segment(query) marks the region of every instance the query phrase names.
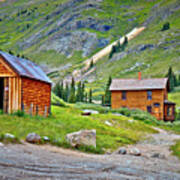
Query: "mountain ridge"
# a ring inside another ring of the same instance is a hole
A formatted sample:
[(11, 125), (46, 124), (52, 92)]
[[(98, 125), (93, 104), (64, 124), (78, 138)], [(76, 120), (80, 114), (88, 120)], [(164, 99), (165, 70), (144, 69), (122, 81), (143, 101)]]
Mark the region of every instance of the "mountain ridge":
[[(8, 0), (4, 2), (0, 2), (0, 41), (1, 49), (5, 51), (11, 50), (16, 54), (24, 55), (41, 66), (48, 74), (51, 79), (55, 82), (62, 80), (66, 77), (71, 77), (74, 70), (79, 70), (83, 68), (85, 61), (110, 44), (123, 36), (136, 27), (146, 26), (146, 29), (137, 37), (132, 41), (129, 42), (127, 48), (122, 52), (116, 53), (113, 57), (109, 59), (108, 55), (104, 57), (94, 65), (95, 70), (90, 69), (90, 72), (82, 80), (87, 83), (87, 87), (92, 88), (95, 95), (102, 94), (107, 79), (110, 74), (113, 78), (136, 77), (138, 71), (142, 71), (143, 77), (164, 77), (169, 66), (173, 66), (174, 71), (178, 74), (180, 70), (179, 51), (180, 31), (180, 24), (177, 19), (180, 18), (180, 4), (178, 0), (138, 0), (128, 1), (104, 0), (52, 0), (46, 1), (40, 0), (36, 1), (32, 0), (28, 1), (16, 0)], [(164, 23), (170, 22), (170, 29), (166, 31), (161, 31)]]

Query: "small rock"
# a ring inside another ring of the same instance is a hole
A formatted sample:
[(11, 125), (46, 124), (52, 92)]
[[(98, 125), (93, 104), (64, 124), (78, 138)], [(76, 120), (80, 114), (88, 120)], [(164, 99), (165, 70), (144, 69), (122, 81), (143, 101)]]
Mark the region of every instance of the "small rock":
[(47, 136), (43, 136), (43, 140), (47, 142), (48, 141), (50, 141), (49, 137)]
[(67, 142), (68, 142), (72, 145), (70, 146), (76, 147), (80, 145), (84, 145), (97, 147), (96, 146), (96, 130), (82, 130), (77, 132), (71, 133), (66, 135), (66, 138)]
[(105, 121), (105, 124), (109, 126), (112, 126), (112, 123), (108, 122), (110, 121)]
[(4, 136), (5, 139), (15, 139), (15, 136), (9, 133), (6, 133)]
[(150, 157), (154, 158), (165, 159), (166, 158), (164, 154), (156, 153), (155, 153)]
[(141, 156), (141, 153), (139, 149), (137, 148), (132, 148), (134, 149), (130, 149), (129, 153), (132, 155), (137, 156)]
[(34, 133), (29, 133), (26, 138), (26, 141), (30, 143), (35, 143), (33, 144), (37, 143), (40, 143), (41, 139), (41, 138), (38, 134)]
[(128, 122), (133, 123), (135, 121), (131, 119), (132, 120), (128, 120)]
[(124, 156), (127, 152), (126, 148), (122, 148), (124, 147), (120, 148), (117, 152), (119, 154), (123, 154)]
[(123, 114), (119, 113), (111, 113), (114, 115), (119, 116), (123, 116)]
[(89, 112), (82, 112), (81, 115), (84, 116), (90, 116), (92, 114)]
[(89, 109), (85, 109), (84, 111), (83, 109), (83, 113), (98, 114), (99, 114), (99, 112), (94, 110)]
[(3, 147), (4, 145), (4, 144), (0, 142), (0, 147)]

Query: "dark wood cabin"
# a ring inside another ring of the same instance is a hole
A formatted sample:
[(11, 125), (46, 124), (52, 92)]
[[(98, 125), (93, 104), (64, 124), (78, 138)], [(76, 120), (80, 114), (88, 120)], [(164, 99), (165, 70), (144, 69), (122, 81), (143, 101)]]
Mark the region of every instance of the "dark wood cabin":
[(50, 114), (51, 106), (51, 82), (50, 80), (38, 65), (28, 60), (22, 58), (16, 57), (7, 53), (0, 51), (0, 109), (2, 109), (4, 113), (12, 113), (20, 110), (24, 111), (29, 114), (34, 115), (47, 116)]
[(143, 79), (140, 78), (138, 79), (113, 79), (110, 87), (111, 95), (111, 105), (112, 109), (116, 109), (124, 107), (131, 109), (141, 109), (141, 110), (149, 112), (159, 120), (172, 121), (174, 121), (175, 117), (175, 103), (168, 101), (168, 90), (169, 86), (168, 79), (166, 78)]

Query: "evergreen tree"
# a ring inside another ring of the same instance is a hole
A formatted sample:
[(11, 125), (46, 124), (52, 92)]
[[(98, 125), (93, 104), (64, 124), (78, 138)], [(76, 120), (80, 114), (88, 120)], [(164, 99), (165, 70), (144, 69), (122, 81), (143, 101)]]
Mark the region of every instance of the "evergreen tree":
[(169, 80), (170, 90), (168, 91), (172, 91), (174, 88), (174, 74), (172, 68), (173, 67), (169, 67), (167, 76)]
[(110, 76), (107, 83), (106, 87), (104, 100), (104, 104), (110, 105), (111, 103), (111, 93), (109, 89), (111, 84), (112, 80), (111, 76)]
[(81, 102), (82, 90), (81, 80), (78, 84), (77, 92), (76, 97), (76, 102)]
[(86, 84), (82, 83), (81, 92), (81, 102), (84, 102), (85, 90), (85, 85)]
[(104, 100), (104, 95), (102, 95), (101, 100), (101, 104), (103, 107), (105, 103)]
[(121, 50), (124, 51), (128, 43), (128, 39), (125, 35), (124, 41), (121, 46)]
[(54, 93), (59, 97), (60, 97), (61, 91), (60, 82), (57, 82), (53, 90)]
[(94, 65), (94, 63), (92, 59), (90, 63), (90, 67), (91, 69)]
[(120, 52), (121, 50), (121, 46), (120, 41), (118, 41), (116, 47), (116, 52)]
[(180, 87), (180, 75), (179, 73), (178, 80), (178, 84)]
[(60, 87), (60, 96), (59, 97), (63, 99), (64, 97), (64, 84), (62, 80)]
[(113, 55), (116, 51), (116, 46), (112, 46), (111, 52), (110, 52), (109, 57), (110, 59), (114, 56)]
[(10, 50), (9, 49), (9, 54), (14, 55), (14, 53)]
[(88, 100), (88, 95), (89, 94), (85, 93), (84, 98), (84, 102), (86, 102), (87, 104)]
[(170, 23), (168, 22), (166, 22), (163, 26), (161, 30), (162, 31), (164, 31), (170, 29)]
[(63, 97), (64, 101), (68, 102), (69, 94), (69, 86), (67, 82), (66, 85), (66, 86), (63, 94), (64, 98)]
[(73, 76), (72, 78), (71, 87), (70, 91), (69, 100), (70, 103), (75, 103), (76, 102), (75, 89), (75, 82)]
[(177, 78), (175, 74), (173, 74), (174, 78), (174, 85), (175, 87), (178, 86), (178, 82)]
[(89, 92), (89, 103), (92, 103), (92, 89), (90, 89)]

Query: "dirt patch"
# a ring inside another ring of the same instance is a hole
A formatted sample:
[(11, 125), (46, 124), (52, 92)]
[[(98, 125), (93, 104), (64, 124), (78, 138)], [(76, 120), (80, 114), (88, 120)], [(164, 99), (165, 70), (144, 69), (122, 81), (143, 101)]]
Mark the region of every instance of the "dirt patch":
[[(150, 135), (148, 139), (135, 145), (131, 145), (127, 146), (128, 149), (136, 147), (141, 151), (142, 155), (140, 156), (133, 156), (128, 154), (124, 155), (115, 154), (107, 155), (100, 155), (88, 154), (76, 151), (69, 150), (48, 145), (43, 145), (39, 146), (26, 143), (22, 144), (0, 146), (0, 179), (20, 180), (23, 179), (31, 180), (38, 179), (43, 179), (47, 180), (54, 179), (111, 179), (115, 180), (118, 179), (155, 179), (167, 179), (169, 180), (180, 179), (180, 161), (176, 157), (172, 156), (169, 147), (173, 144), (175, 140), (180, 138), (180, 135), (173, 134), (160, 129), (156, 129), (161, 133)], [(153, 153), (160, 153), (165, 155), (165, 157), (152, 157)]]

